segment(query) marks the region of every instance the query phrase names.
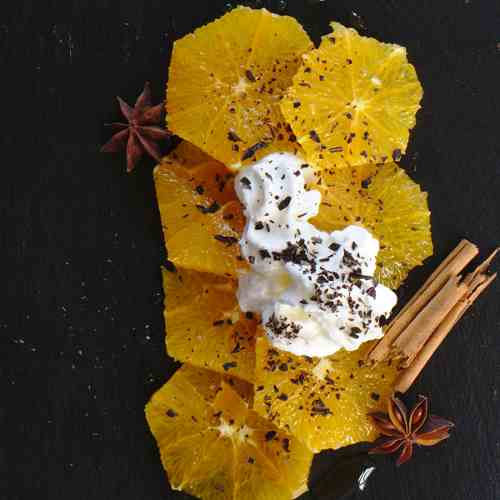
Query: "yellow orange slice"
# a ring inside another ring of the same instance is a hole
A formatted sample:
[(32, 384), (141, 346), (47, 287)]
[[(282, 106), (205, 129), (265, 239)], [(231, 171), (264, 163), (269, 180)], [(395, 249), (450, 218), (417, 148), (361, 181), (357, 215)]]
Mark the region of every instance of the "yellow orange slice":
[(172, 488), (184, 491), (204, 500), (288, 500), (296, 497), (307, 489), (307, 478), (313, 454), (296, 439), (281, 431), (249, 409), (252, 387), (206, 370), (200, 370), (185, 364), (153, 397), (146, 407), (146, 418), (158, 445), (163, 465), (168, 475)]
[(291, 17), (274, 15), (264, 9), (256, 10), (245, 7), (238, 7), (222, 17), (175, 42), (169, 72), (167, 95), (167, 115), (169, 129), (228, 166), (237, 168), (245, 161), (251, 161), (254, 157), (272, 150), (298, 150), (294, 135), (285, 122), (280, 109), (280, 100), (289, 85), (300, 64), (300, 56), (312, 47), (310, 39), (297, 21)]
[(331, 168), (399, 160), (406, 149), (409, 138), (409, 130), (415, 126), (415, 117), (422, 95), (422, 89), (414, 67), (408, 63), (406, 49), (397, 45), (380, 42), (374, 39), (361, 36), (354, 30), (332, 22), (333, 33), (323, 37), (320, 47), (304, 55), (302, 66), (294, 78), (293, 85), (282, 102), (282, 111), (312, 163), (323, 168)]
[(163, 278), (165, 294), (165, 303), (166, 343), (169, 355), (182, 362), (188, 362), (194, 365), (237, 376), (248, 381), (254, 381), (255, 359), (255, 338), (256, 322), (251, 315), (244, 315), (240, 312), (235, 293), (238, 284), (232, 280), (215, 275), (180, 269), (174, 272), (163, 270)]
[(430, 217), (426, 193), (399, 167), (394, 162), (381, 165), (364, 165), (357, 167), (323, 170), (321, 174), (318, 188), (322, 193), (322, 201), (319, 214), (312, 222), (321, 229), (327, 231), (342, 229), (351, 224), (360, 224), (371, 232), (380, 241), (380, 250), (377, 260), (377, 280), (396, 290), (414, 267), (422, 264), (433, 252)]
[(272, 348), (266, 338), (262, 337), (257, 340), (256, 359), (255, 400), (254, 405), (256, 411), (279, 427), (299, 437), (314, 453), (329, 447), (333, 449), (363, 441), (371, 441), (377, 437), (377, 432), (366, 413), (384, 408), (389, 397), (397, 374), (397, 362), (383, 363), (373, 366), (366, 366), (363, 361), (372, 343), (366, 343), (355, 352), (340, 351), (332, 356), (324, 358), (305, 358)]
[(238, 242), (243, 223), (240, 205), (235, 198), (232, 175), (223, 165), (214, 161), (209, 161), (196, 166), (192, 164), (186, 165), (191, 159), (184, 160), (181, 153), (177, 151), (164, 159), (154, 172), (154, 176), (158, 202), (169, 258), (176, 266), (203, 272), (211, 272), (216, 274), (235, 277), (238, 268), (244, 266), (240, 253)]

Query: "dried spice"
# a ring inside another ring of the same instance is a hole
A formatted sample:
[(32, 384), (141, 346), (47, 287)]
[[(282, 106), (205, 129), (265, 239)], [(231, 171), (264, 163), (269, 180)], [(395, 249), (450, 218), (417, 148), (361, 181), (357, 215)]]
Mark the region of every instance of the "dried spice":
[(432, 446), (448, 438), (450, 429), (454, 427), (453, 423), (440, 417), (429, 415), (429, 402), (427, 397), (419, 395), (419, 400), (410, 413), (404, 403), (399, 398), (392, 396), (388, 403), (388, 414), (378, 412), (369, 414), (378, 430), (383, 436), (375, 443), (375, 447), (370, 450), (370, 454), (391, 454), (402, 450), (396, 462), (398, 466), (406, 462), (412, 457), (414, 445), (427, 446)]
[(172, 134), (158, 126), (162, 119), (164, 107), (163, 102), (153, 107), (151, 104), (151, 91), (149, 82), (146, 82), (143, 91), (137, 99), (134, 107), (132, 107), (119, 97), (117, 97), (122, 114), (126, 119), (128, 123), (118, 122), (109, 124), (113, 129), (118, 130), (108, 142), (101, 148), (101, 152), (117, 152), (126, 148), (127, 160), (127, 172), (131, 172), (135, 167), (140, 159), (145, 153), (154, 158), (157, 162), (161, 161), (161, 151), (157, 144), (158, 141), (169, 138)]

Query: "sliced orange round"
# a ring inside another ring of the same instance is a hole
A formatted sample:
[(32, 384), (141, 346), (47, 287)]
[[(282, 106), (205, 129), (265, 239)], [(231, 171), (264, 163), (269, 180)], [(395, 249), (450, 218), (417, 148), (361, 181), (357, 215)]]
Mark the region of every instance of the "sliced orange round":
[(273, 348), (264, 336), (257, 340), (256, 355), (256, 371), (254, 408), (261, 415), (288, 432), (298, 437), (314, 452), (329, 448), (334, 449), (364, 441), (372, 441), (379, 434), (367, 414), (385, 407), (388, 399), (393, 391), (394, 382), (398, 372), (397, 362), (387, 362), (368, 366), (364, 364), (364, 359), (373, 342), (363, 344), (357, 351), (349, 352), (343, 350), (329, 357), (323, 358), (309, 358), (297, 356)]
[(377, 258), (377, 279), (386, 286), (397, 289), (414, 267), (422, 264), (433, 252), (430, 217), (426, 193), (399, 167), (394, 162), (381, 165), (368, 165), (321, 171), (319, 186), (313, 186), (322, 192), (322, 201), (318, 216), (311, 221), (324, 232), (342, 229), (351, 224), (360, 224), (368, 230), (380, 241), (380, 251)]
[(243, 217), (240, 205), (236, 199), (231, 173), (220, 163), (213, 161), (204, 162), (199, 165), (187, 164), (192, 158), (184, 159), (177, 150), (156, 167), (154, 175), (159, 207), (169, 259), (177, 266), (202, 272), (210, 272), (221, 275), (236, 277), (238, 268), (244, 267), (238, 242), (243, 225)]
[(312, 163), (323, 168), (331, 168), (399, 160), (406, 149), (409, 138), (409, 130), (415, 126), (415, 118), (423, 92), (414, 67), (408, 63), (406, 49), (398, 45), (383, 43), (371, 38), (360, 36), (355, 30), (332, 22), (333, 33), (323, 37), (320, 47), (304, 55), (302, 66), (294, 78), (293, 85), (282, 102), (282, 111)]
[(179, 269), (174, 272), (163, 270), (163, 278), (165, 298), (166, 343), (168, 354), (177, 360), (219, 372), (237, 376), (250, 382), (254, 380), (255, 362), (255, 338), (256, 322), (251, 315), (243, 315), (238, 306), (236, 295), (237, 282), (220, 276)]
[(226, 165), (235, 168), (261, 154), (266, 154), (272, 150), (299, 150), (294, 135), (285, 122), (280, 109), (280, 100), (300, 65), (300, 56), (312, 47), (311, 41), (299, 23), (291, 17), (274, 15), (264, 9), (256, 10), (245, 7), (238, 7), (217, 20), (176, 41), (173, 50), (167, 92), (167, 114), (168, 126), (171, 131), (194, 144)]
[(182, 490), (204, 500), (291, 500), (307, 490), (307, 478), (313, 454), (296, 439), (281, 431), (249, 409), (252, 387), (206, 370), (200, 370), (185, 364), (153, 397), (146, 407), (146, 418), (158, 445), (162, 461), (173, 489)]

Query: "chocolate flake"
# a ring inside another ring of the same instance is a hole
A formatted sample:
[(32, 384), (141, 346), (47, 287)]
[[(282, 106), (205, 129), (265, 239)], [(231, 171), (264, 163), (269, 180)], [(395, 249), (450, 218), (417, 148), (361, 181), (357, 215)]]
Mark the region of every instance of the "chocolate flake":
[(402, 155), (401, 149), (394, 149), (392, 153), (392, 157), (394, 161), (398, 161), (401, 159)]
[(265, 435), (265, 440), (268, 442), (272, 440), (276, 437), (277, 433), (276, 431), (270, 430), (272, 431), (268, 431)]
[(365, 179), (361, 182), (361, 185), (363, 189), (367, 189), (371, 183), (372, 182), (372, 178), (371, 176)]
[(321, 140), (318, 134), (315, 130), (311, 130), (309, 133), (310, 138), (315, 142), (320, 144)]
[(259, 252), (260, 255), (262, 259), (271, 258), (271, 254), (266, 250), (265, 249), (261, 249)]
[(353, 256), (351, 253), (344, 249), (344, 252), (342, 262), (347, 266), (353, 267), (357, 265), (359, 263), (358, 262)]
[(202, 205), (196, 205), (196, 207), (201, 213), (206, 214), (211, 214), (215, 213), (221, 208), (217, 201), (214, 201), (210, 206), (206, 207)]
[(287, 196), (287, 197), (280, 201), (280, 202), (278, 205), (278, 207), (280, 211), (286, 209), (290, 204), (291, 200), (291, 196)]
[(177, 271), (177, 269), (174, 263), (171, 261), (167, 259), (165, 263), (165, 269), (169, 272), (176, 273)]
[(331, 243), (328, 248), (333, 251), (335, 252), (339, 250), (340, 249), (340, 245), (334, 242), (335, 243)]
[(252, 185), (250, 179), (249, 179), (246, 177), (242, 177), (240, 180), (240, 182), (243, 186), (244, 188), (248, 189), (252, 189)]
[(256, 82), (256, 78), (255, 77), (251, 70), (246, 70), (245, 73), (246, 78), (251, 82)]
[(237, 363), (233, 361), (231, 362), (227, 362), (222, 365), (224, 370), (227, 371), (233, 368), (237, 367)]
[(228, 247), (238, 243), (238, 239), (234, 237), (230, 236), (219, 235), (215, 235), (214, 238), (218, 241), (225, 244)]
[(176, 417), (178, 415), (176, 411), (170, 408), (166, 411), (166, 415), (171, 418)]
[(249, 148), (245, 151), (242, 157), (242, 162), (251, 158), (260, 150), (268, 146), (268, 143), (264, 142), (265, 141), (260, 141)]
[(322, 399), (317, 399), (312, 402), (311, 412), (311, 416), (327, 416), (332, 414), (331, 410), (326, 406)]
[(242, 140), (235, 132), (231, 131), (229, 131), (227, 136), (230, 141), (235, 142), (242, 142)]

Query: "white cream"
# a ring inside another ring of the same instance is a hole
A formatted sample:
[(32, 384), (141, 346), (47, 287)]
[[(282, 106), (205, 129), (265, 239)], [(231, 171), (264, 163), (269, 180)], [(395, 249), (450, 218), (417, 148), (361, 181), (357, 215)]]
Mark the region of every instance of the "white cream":
[(384, 336), (381, 325), (398, 300), (393, 292), (373, 279), (379, 247), (378, 241), (363, 227), (353, 226), (328, 234), (317, 229), (307, 221), (318, 213), (321, 197), (318, 191), (305, 189), (305, 181), (313, 172), (297, 157), (287, 153), (275, 153), (242, 170), (235, 179), (236, 191), (245, 209), (247, 223), (240, 244), (243, 257), (250, 263), (251, 270), (239, 278), (238, 297), (242, 311), (260, 313), (267, 336), (275, 347), (300, 355), (324, 357), (344, 348), (350, 351), (355, 350), (364, 342)]

